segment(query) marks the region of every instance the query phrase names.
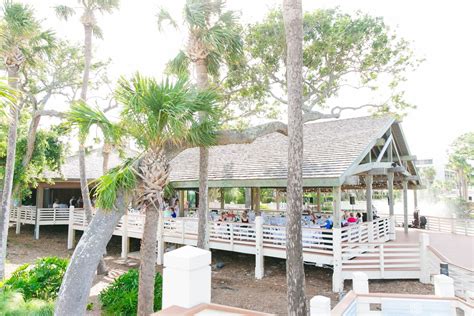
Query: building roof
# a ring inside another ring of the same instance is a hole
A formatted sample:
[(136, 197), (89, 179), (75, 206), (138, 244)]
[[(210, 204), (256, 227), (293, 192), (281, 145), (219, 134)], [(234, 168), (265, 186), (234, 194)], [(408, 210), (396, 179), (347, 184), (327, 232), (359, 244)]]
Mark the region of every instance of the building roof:
[[(400, 123), (392, 117), (380, 117), (369, 116), (363, 117), (309, 123), (304, 125), (304, 141), (303, 186), (308, 187), (329, 187), (343, 185), (350, 177), (360, 173), (358, 167), (367, 160), (368, 155), (375, 155), (382, 150), (383, 145), (378, 142), (388, 140), (388, 135), (392, 134), (400, 156), (409, 157), (410, 153)], [(209, 187), (286, 187), (288, 152), (288, 137), (277, 132), (256, 139), (253, 143), (216, 146), (209, 149)], [(171, 166), (170, 181), (175, 188), (197, 188), (199, 175), (199, 148), (191, 148), (182, 152), (170, 162)], [(45, 176), (54, 179), (62, 179), (70, 181), (79, 181), (78, 154), (67, 158), (61, 169), (61, 174), (54, 172), (47, 172)], [(90, 152), (86, 158), (86, 170), (89, 180), (102, 176), (102, 154), (100, 148)], [(114, 167), (122, 161), (117, 152), (111, 152), (109, 167)], [(413, 162), (407, 161), (405, 174), (416, 176), (417, 172)], [(416, 185), (420, 183), (415, 180), (411, 182)]]
[[(66, 158), (65, 162), (62, 164), (60, 172), (56, 172), (48, 171), (44, 172), (44, 177), (58, 180), (58, 179), (70, 181), (79, 181), (80, 177), (79, 164), (79, 157), (78, 153), (77, 153)], [(94, 149), (87, 153), (86, 158), (86, 170), (87, 178), (90, 180), (96, 179), (102, 176), (102, 169), (103, 163), (102, 148)], [(109, 168), (113, 168), (121, 163), (122, 159), (117, 151), (111, 151), (109, 158)], [(127, 156), (132, 153), (126, 153)]]
[[(378, 139), (385, 135), (393, 124), (398, 124), (393, 117), (375, 117), (371, 116), (312, 123), (306, 124), (304, 128), (304, 150), (303, 177), (305, 186), (332, 186), (341, 185), (344, 181), (343, 177), (350, 167), (359, 163), (367, 154)], [(262, 186), (286, 186), (288, 151), (288, 137), (278, 133), (273, 133), (260, 138), (249, 144), (228, 145), (212, 147), (209, 151), (209, 187)], [(199, 171), (199, 148), (191, 148), (178, 155), (171, 163), (170, 179), (174, 187), (197, 187)], [(404, 141), (402, 147), (406, 147)]]

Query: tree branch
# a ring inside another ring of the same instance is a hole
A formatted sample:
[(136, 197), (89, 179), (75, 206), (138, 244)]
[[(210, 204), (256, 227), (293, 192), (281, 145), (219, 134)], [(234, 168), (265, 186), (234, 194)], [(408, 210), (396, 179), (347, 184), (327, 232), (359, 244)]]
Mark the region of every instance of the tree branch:
[(37, 110), (39, 111), (35, 111), (33, 115), (33, 118), (41, 116), (49, 116), (53, 117), (64, 118), (66, 117), (66, 113), (57, 111), (55, 110)]

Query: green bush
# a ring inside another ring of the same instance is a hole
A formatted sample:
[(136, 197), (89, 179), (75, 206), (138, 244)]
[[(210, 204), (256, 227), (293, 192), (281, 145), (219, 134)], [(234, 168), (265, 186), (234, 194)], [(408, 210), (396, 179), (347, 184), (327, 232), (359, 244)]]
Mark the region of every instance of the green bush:
[[(100, 292), (99, 299), (102, 305), (102, 309), (108, 314), (115, 315), (136, 315), (138, 303), (138, 293), (139, 273), (137, 269), (132, 269), (127, 272), (116, 279), (111, 285)], [(161, 310), (162, 302), (162, 277), (158, 272), (155, 277), (154, 311), (158, 311)]]
[(34, 264), (25, 264), (19, 267), (13, 274), (4, 284), (4, 288), (22, 293), (24, 299), (28, 301), (31, 299), (54, 300), (57, 296), (61, 285), (62, 279), (67, 268), (68, 260), (66, 259), (55, 257), (46, 257), (37, 260)]
[(33, 299), (25, 301), (21, 293), (9, 290), (0, 290), (0, 315), (11, 316), (52, 316), (54, 313), (54, 303), (38, 299)]

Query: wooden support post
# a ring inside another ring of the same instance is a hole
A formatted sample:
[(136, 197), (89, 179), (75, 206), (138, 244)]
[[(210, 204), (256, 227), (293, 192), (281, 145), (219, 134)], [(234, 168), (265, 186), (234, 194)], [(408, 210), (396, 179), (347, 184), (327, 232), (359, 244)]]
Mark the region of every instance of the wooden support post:
[(260, 215), (261, 214), (260, 209), (260, 188), (258, 187), (254, 188), (252, 188), (253, 192), (253, 210), (255, 211), (256, 215)]
[(428, 256), (429, 236), (427, 233), (422, 233), (419, 235), (420, 245), (420, 279), (419, 277), (420, 282), (426, 284), (430, 283), (430, 264)]
[(371, 175), (367, 175), (365, 176), (366, 188), (366, 207), (367, 211), (368, 233), (368, 239), (369, 243), (374, 241), (373, 222), (372, 224), (373, 219), (372, 198), (372, 194), (373, 176)]
[(179, 205), (178, 203), (179, 208), (178, 217), (184, 217), (184, 213), (185, 197), (185, 191), (183, 190), (179, 190)]
[(225, 209), (225, 193), (224, 188), (221, 188), (220, 191), (220, 207), (221, 209)]
[(404, 231), (407, 235), (408, 231), (408, 182), (407, 180), (403, 180), (402, 182), (403, 188), (403, 195), (404, 213)]
[(252, 208), (252, 189), (250, 188), (244, 188), (245, 192), (245, 208)]
[(122, 223), (122, 233), (121, 248), (122, 246), (121, 254), (121, 258), (125, 259), (128, 257), (129, 247), (128, 227), (128, 212), (127, 210), (122, 218), (123, 222)]
[(338, 227), (334, 226), (332, 230), (333, 246), (333, 269), (332, 284), (332, 288), (333, 292), (338, 293), (343, 291), (343, 283), (344, 281), (342, 277), (342, 253), (341, 234), (341, 230), (340, 226)]
[(396, 238), (395, 220), (394, 207), (393, 183), (394, 179), (394, 174), (392, 173), (388, 173), (387, 177), (388, 177), (387, 181), (388, 191), (389, 214), (389, 239), (391, 240), (395, 240)]
[(15, 209), (14, 208), (14, 212), (16, 212), (16, 234), (20, 234), (21, 226), (21, 208), (19, 207)]
[(321, 213), (321, 190), (319, 187), (317, 190), (317, 209), (318, 213)]
[(417, 190), (416, 186), (413, 190), (414, 198), (414, 206), (415, 212), (418, 208), (418, 197)]
[(255, 219), (256, 235), (256, 256), (255, 277), (257, 279), (262, 279), (264, 275), (264, 266), (263, 245), (263, 220), (261, 216), (257, 216)]
[(37, 241), (39, 238), (40, 223), (41, 217), (41, 208), (40, 210), (37, 206), (36, 208), (35, 217), (35, 222), (34, 237)]
[(341, 187), (333, 187), (333, 227), (338, 228), (342, 227), (341, 226)]
[(74, 248), (75, 236), (75, 231), (73, 227), (74, 223), (74, 206), (70, 206), (69, 209), (69, 215), (68, 232), (67, 249), (72, 249)]
[(164, 235), (163, 231), (164, 225), (164, 219), (163, 212), (159, 211), (158, 229), (157, 244), (157, 259), (156, 261), (158, 265), (162, 265), (163, 263), (164, 249), (165, 245), (164, 240)]
[(280, 192), (277, 188), (276, 190), (275, 195), (276, 207), (276, 209), (279, 213), (280, 209), (280, 205), (281, 197)]

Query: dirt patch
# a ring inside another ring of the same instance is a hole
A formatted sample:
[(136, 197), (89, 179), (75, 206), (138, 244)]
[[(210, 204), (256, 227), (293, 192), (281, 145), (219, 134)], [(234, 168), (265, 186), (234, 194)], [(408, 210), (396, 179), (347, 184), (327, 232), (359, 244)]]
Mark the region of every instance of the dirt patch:
[[(213, 271), (212, 276), (212, 302), (220, 304), (282, 315), (286, 314), (286, 278), (285, 259), (265, 258), (265, 277), (261, 280), (254, 279), (255, 256), (222, 251), (213, 251), (212, 256)], [(11, 273), (18, 266), (44, 256), (50, 256), (71, 257), (72, 251), (66, 251), (67, 235), (67, 226), (46, 226), (41, 228), (40, 240), (33, 240), (33, 231), (31, 226), (24, 226), (20, 235), (15, 235), (15, 231), (11, 228), (8, 242), (7, 273)], [(98, 293), (120, 275), (132, 267), (138, 267), (138, 261), (133, 259), (124, 260), (120, 259), (120, 237), (113, 237), (108, 246), (106, 261), (110, 269), (109, 276), (96, 276), (91, 292), (90, 302), (94, 304), (94, 308), (89, 315), (100, 315), (100, 308), (97, 297)], [(306, 283), (306, 292), (308, 299), (316, 295), (330, 296), (333, 306), (338, 303), (339, 293), (332, 293), (331, 287), (332, 277), (332, 270), (313, 266), (305, 265)], [(416, 281), (383, 280), (381, 281), (370, 281), (370, 291), (386, 293), (433, 294), (433, 287)], [(344, 292), (351, 290), (351, 282), (346, 281)], [(138, 240), (132, 240), (132, 251), (138, 247)], [(157, 267), (157, 271), (161, 271), (161, 267)], [(224, 265), (219, 269), (215, 266)]]

